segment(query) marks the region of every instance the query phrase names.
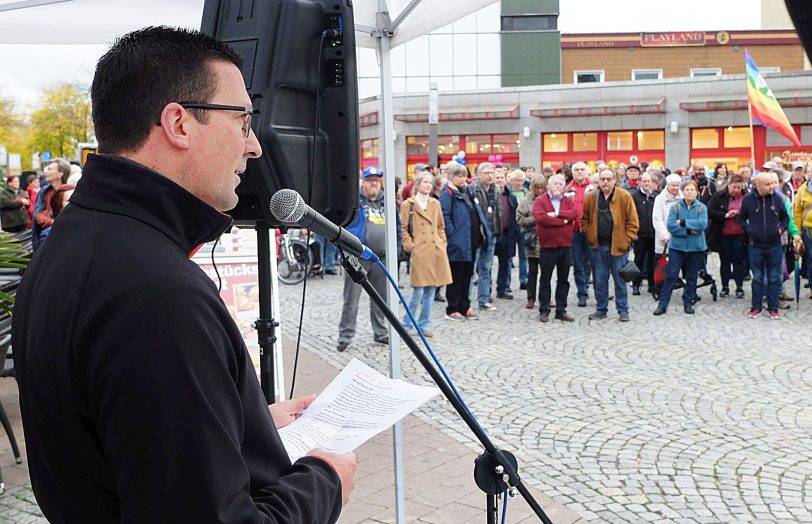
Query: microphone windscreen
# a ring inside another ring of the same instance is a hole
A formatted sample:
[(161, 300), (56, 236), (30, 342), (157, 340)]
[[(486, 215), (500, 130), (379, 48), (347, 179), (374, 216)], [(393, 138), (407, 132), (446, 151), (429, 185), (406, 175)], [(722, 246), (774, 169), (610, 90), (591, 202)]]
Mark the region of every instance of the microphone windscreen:
[(292, 224), (298, 223), (305, 214), (307, 206), (299, 193), (291, 189), (281, 189), (274, 194), (271, 199), (270, 206), (271, 212), (276, 219), (283, 223)]

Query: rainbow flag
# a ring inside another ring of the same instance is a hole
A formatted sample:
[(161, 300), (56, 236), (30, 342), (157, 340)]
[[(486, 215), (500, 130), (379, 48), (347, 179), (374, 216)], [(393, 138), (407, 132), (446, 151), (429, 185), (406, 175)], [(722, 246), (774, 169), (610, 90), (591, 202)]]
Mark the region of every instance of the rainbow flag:
[(762, 126), (770, 128), (781, 134), (789, 140), (797, 147), (801, 147), (800, 141), (782, 109), (749, 53), (745, 48), (746, 72), (748, 91), (748, 99), (753, 120)]

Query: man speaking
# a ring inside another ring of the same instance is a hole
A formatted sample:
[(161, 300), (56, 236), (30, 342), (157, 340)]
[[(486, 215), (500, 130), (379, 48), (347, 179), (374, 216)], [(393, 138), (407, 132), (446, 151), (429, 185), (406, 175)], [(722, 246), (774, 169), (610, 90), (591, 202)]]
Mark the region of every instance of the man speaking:
[(48, 240), (33, 259), (19, 289), (13, 322), (13, 346), (32, 485), (42, 511), (50, 522), (261, 522), (316, 523), (335, 522), (354, 485), (355, 456), (316, 452), (291, 464), (275, 428), (290, 422), (314, 397), (279, 403), (268, 409), (243, 340), (211, 280), (188, 258), (201, 244), (215, 239), (229, 227), (232, 220), (222, 213), (237, 204), (235, 190), (248, 159), (261, 156), (261, 147), (251, 129), (252, 106), (240, 70), (243, 60), (225, 44), (197, 31), (152, 27), (125, 35), (99, 60), (92, 86), (93, 117), (100, 155), (89, 157), (81, 183), (54, 226)]

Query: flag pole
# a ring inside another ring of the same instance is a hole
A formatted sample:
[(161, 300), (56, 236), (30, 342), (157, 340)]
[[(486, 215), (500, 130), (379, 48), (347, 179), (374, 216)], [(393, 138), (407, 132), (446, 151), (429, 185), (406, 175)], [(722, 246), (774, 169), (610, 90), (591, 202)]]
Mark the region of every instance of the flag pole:
[(752, 112), (750, 100), (748, 95), (748, 111), (749, 119), (750, 139), (751, 145), (750, 143), (751, 156), (752, 168), (752, 172), (755, 172), (756, 166), (755, 162), (754, 145), (753, 121), (752, 116)]

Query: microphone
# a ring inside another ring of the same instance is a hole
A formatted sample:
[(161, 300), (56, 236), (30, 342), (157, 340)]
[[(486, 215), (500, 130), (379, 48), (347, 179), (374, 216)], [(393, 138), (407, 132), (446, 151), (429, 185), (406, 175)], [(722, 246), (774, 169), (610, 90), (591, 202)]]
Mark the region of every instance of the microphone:
[(293, 225), (310, 229), (338, 246), (343, 250), (364, 259), (374, 262), (378, 261), (378, 256), (361, 242), (357, 237), (345, 229), (335, 224), (306, 204), (299, 193), (291, 189), (281, 189), (272, 196), (270, 204), (270, 210), (274, 217), (282, 223), (288, 225)]

